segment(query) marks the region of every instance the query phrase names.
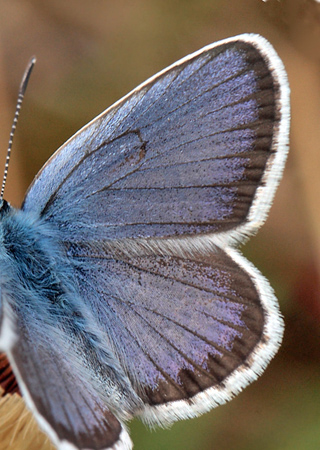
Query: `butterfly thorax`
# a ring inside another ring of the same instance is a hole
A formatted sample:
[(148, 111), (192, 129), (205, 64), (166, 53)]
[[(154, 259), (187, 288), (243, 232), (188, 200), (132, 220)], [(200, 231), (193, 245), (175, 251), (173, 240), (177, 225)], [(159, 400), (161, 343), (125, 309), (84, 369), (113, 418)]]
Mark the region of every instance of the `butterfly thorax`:
[(6, 279), (8, 276), (15, 285), (15, 292), (24, 293), (23, 297), (28, 298), (30, 292), (37, 292), (41, 298), (43, 303), (54, 305), (62, 304), (67, 289), (63, 285), (63, 281), (57, 275), (57, 266), (64, 257), (56, 243), (55, 233), (39, 220), (11, 207), (5, 200), (0, 212), (0, 218), (1, 222), (0, 229), (1, 246), (0, 263), (2, 267), (0, 278), (1, 285), (6, 283)]
[(42, 326), (53, 324), (55, 327), (70, 328), (74, 334), (80, 334), (85, 326), (84, 314), (77, 305), (79, 294), (74, 278), (72, 266), (59, 239), (59, 233), (48, 223), (23, 211), (11, 207), (8, 203), (4, 201), (0, 216), (0, 284), (2, 297), (8, 291), (14, 299), (14, 308), (21, 311), (26, 308), (33, 311), (34, 317), (42, 321)]

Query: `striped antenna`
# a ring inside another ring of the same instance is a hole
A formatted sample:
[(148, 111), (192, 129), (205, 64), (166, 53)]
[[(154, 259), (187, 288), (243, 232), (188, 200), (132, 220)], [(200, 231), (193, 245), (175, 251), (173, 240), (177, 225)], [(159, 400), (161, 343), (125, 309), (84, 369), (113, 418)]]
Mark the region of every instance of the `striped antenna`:
[(21, 106), (25, 93), (31, 73), (33, 68), (36, 61), (36, 57), (32, 57), (29, 62), (25, 71), (20, 85), (18, 97), (16, 107), (15, 113), (11, 129), (9, 140), (4, 172), (2, 186), (0, 196), (0, 207), (2, 206), (3, 200), (4, 191), (6, 182), (11, 151), (13, 140), (14, 135), (21, 108)]

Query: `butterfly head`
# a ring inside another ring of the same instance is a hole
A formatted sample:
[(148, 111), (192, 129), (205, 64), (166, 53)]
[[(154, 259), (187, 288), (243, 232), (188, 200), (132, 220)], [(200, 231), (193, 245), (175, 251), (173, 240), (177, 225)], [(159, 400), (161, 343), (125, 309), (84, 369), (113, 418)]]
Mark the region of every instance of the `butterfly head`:
[(10, 205), (6, 200), (2, 199), (0, 201), (0, 219), (12, 209)]

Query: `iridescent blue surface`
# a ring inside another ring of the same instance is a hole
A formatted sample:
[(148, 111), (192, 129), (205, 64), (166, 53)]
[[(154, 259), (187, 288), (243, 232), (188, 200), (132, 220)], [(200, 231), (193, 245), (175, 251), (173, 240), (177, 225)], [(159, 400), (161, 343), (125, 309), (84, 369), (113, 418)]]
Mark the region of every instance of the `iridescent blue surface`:
[[(249, 66), (246, 60), (247, 54), (244, 49), (230, 48), (216, 54), (212, 51), (205, 52), (191, 61), (175, 68), (131, 95), (90, 125), (64, 149), (62, 153), (55, 156), (55, 164), (59, 169), (53, 182), (56, 186), (46, 204), (40, 201), (43, 212), (48, 219), (60, 224), (68, 239), (82, 239), (85, 234), (91, 235), (93, 220), (96, 234), (102, 239), (111, 239), (129, 237), (163, 236), (228, 229), (243, 220), (250, 205), (239, 193), (242, 187), (257, 181), (262, 176), (268, 155), (261, 155), (259, 145), (266, 136), (257, 133), (257, 124), (265, 106), (262, 107), (255, 68), (260, 66), (260, 57), (257, 53)], [(36, 183), (26, 200), (25, 210), (41, 188), (48, 190), (45, 169), (42, 175), (43, 181)], [(260, 160), (256, 160), (253, 174), (251, 168), (255, 150)], [(72, 169), (65, 156), (72, 151)], [(70, 212), (80, 219), (67, 221)], [(270, 117), (264, 120), (264, 127), (274, 119)], [(268, 68), (264, 66), (262, 76), (268, 75)]]

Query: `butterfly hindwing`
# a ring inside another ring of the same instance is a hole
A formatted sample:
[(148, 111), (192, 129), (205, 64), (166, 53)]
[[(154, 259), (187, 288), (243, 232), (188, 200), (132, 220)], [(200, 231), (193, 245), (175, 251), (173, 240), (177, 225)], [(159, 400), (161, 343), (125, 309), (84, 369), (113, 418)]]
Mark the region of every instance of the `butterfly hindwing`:
[(89, 259), (83, 249), (73, 247), (72, 256), (77, 262), (75, 273), (80, 289), (99, 321), (99, 326), (110, 336), (116, 353), (134, 388), (146, 406), (141, 415), (149, 422), (164, 423), (198, 414), (228, 400), (245, 385), (255, 379), (277, 348), (281, 339), (282, 323), (278, 315), (278, 309), (271, 290), (266, 291), (263, 277), (240, 255), (232, 250), (229, 254), (218, 248), (207, 254), (201, 252), (192, 256), (162, 256), (158, 255), (128, 256), (115, 251), (117, 256), (103, 256), (101, 250), (92, 249)]
[(74, 344), (62, 329), (52, 327), (43, 317), (40, 326), (35, 313), (30, 307), (23, 310), (23, 316), (16, 310), (14, 314), (15, 342), (6, 352), (18, 381), (19, 387), (28, 406), (34, 414), (42, 428), (51, 438), (60, 450), (84, 449), (89, 450), (128, 450), (132, 447), (130, 439), (125, 429), (107, 406), (95, 383), (95, 377), (90, 377), (85, 364), (74, 350)]

